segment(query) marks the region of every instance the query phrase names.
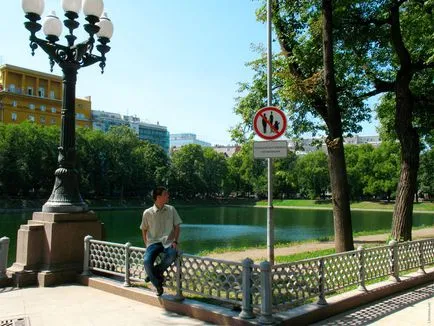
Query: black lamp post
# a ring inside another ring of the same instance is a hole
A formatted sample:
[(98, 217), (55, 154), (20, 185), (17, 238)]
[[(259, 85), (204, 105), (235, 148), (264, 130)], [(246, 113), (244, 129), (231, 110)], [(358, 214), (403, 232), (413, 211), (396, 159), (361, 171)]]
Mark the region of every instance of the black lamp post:
[[(77, 74), (78, 69), (99, 62), (103, 74), (106, 59), (105, 55), (111, 48), (107, 46), (113, 33), (113, 26), (105, 13), (101, 18), (104, 6), (102, 0), (83, 0), (83, 7), (82, 0), (63, 0), (62, 5), (67, 19), (63, 22), (65, 27), (70, 31), (66, 37), (68, 45), (56, 44), (62, 31), (62, 24), (54, 12), (47, 16), (43, 25), (43, 31), (46, 36), (46, 40), (38, 38), (36, 34), (42, 27), (38, 22), (44, 9), (44, 0), (22, 0), (22, 7), (28, 20), (24, 25), (30, 32), (30, 47), (34, 56), (34, 51), (39, 47), (48, 54), (52, 71), (55, 62), (63, 70), (63, 100), (61, 114), (61, 133), (58, 160), (58, 167), (55, 173), (55, 184), (50, 198), (42, 207), (43, 212), (67, 213), (84, 212), (88, 211), (88, 206), (83, 200), (79, 192), (76, 165), (75, 132), (75, 93)], [(84, 42), (75, 44), (76, 37), (73, 33), (74, 29), (78, 28), (79, 24), (76, 20), (82, 6), (87, 22), (84, 26), (85, 31), (89, 34), (89, 38)], [(96, 48), (101, 54), (97, 55), (92, 53), (95, 41), (94, 37), (96, 33), (99, 43)]]

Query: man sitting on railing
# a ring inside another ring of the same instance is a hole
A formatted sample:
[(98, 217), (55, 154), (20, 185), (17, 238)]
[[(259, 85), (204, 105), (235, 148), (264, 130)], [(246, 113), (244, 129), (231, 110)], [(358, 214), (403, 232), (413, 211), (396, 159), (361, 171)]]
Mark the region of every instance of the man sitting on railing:
[[(163, 294), (163, 283), (164, 279), (163, 274), (166, 269), (175, 261), (177, 253), (177, 248), (180, 231), (180, 225), (182, 221), (174, 207), (167, 204), (169, 200), (169, 194), (166, 188), (161, 186), (154, 189), (153, 194), (154, 205), (144, 211), (140, 227), (146, 249), (144, 260), (144, 266), (147, 276), (146, 281), (150, 281), (156, 287), (158, 297)], [(164, 253), (160, 264), (154, 266), (155, 261), (160, 253)]]

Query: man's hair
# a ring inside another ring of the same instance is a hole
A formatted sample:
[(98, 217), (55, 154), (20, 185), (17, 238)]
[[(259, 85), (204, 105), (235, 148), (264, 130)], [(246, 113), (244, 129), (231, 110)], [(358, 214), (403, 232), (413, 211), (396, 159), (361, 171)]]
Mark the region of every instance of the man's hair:
[(166, 192), (167, 190), (166, 188), (162, 186), (159, 186), (155, 188), (152, 193), (153, 200), (156, 201), (157, 197), (157, 196), (161, 196), (165, 190)]

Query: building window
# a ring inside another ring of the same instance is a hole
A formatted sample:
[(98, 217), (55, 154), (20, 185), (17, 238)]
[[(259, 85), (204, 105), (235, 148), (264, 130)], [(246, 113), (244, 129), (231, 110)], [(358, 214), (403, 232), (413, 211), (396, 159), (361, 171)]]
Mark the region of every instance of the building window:
[(33, 115), (29, 115), (28, 118), (29, 121), (34, 122), (35, 121), (35, 117)]
[(38, 91), (38, 96), (41, 97), (45, 97), (45, 89), (42, 87), (40, 87)]
[(56, 113), (56, 108), (54, 107), (52, 107), (51, 110), (52, 113)]
[(46, 111), (46, 106), (45, 105), (41, 105), (40, 108), (41, 111)]
[(35, 108), (35, 105), (33, 104), (29, 104), (29, 108), (32, 110), (36, 109)]
[(41, 116), (40, 119), (40, 123), (45, 124), (45, 120), (46, 122), (45, 117), (46, 116)]
[(50, 92), (50, 97), (51, 99), (55, 99), (55, 93), (52, 89)]
[(56, 119), (55, 118), (51, 118), (51, 124), (56, 124)]
[(12, 105), (13, 107), (17, 107), (17, 101), (13, 100), (12, 103)]
[(27, 87), (27, 95), (33, 95), (33, 88), (31, 87)]
[(17, 119), (17, 113), (13, 112), (12, 111), (11, 117), (12, 121), (16, 121)]

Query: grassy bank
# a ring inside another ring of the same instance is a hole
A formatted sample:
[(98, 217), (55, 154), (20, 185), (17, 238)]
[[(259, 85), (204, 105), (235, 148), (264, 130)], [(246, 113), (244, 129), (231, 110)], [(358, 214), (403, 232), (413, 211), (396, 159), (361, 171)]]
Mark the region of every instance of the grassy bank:
[[(335, 249), (322, 249), (315, 251), (306, 251), (284, 256), (276, 256), (276, 262), (280, 263), (284, 263), (313, 258), (328, 255), (335, 253)], [(233, 246), (216, 248), (212, 250), (204, 250), (198, 253), (199, 256), (211, 256), (214, 254), (221, 254), (233, 252), (247, 251), (253, 249), (267, 249), (266, 245), (257, 245), (259, 246), (245, 247), (247, 246), (235, 247)], [(285, 248), (293, 246), (297, 246), (309, 243), (316, 243), (333, 242), (335, 237), (331, 236), (310, 240), (275, 243), (274, 248)], [(355, 238), (365, 236), (383, 234), (387, 236), (390, 234), (390, 230), (386, 229), (380, 229), (380, 230), (353, 232), (353, 237)], [(412, 230), (428, 229), (434, 227), (431, 225), (426, 226), (413, 227)], [(372, 243), (368, 244), (364, 244), (364, 246), (371, 247), (381, 245), (377, 243)], [(388, 240), (383, 243), (387, 244)]]
[[(285, 200), (273, 200), (273, 206), (278, 207), (304, 208), (323, 209), (332, 209), (332, 204), (330, 200), (313, 200), (291, 199)], [(393, 211), (394, 207), (394, 202), (383, 202), (363, 201), (358, 202), (351, 202), (351, 209), (370, 210), (380, 210)], [(434, 212), (434, 202), (420, 202), (418, 203), (414, 203), (413, 210), (423, 212)], [(257, 206), (267, 206), (267, 201), (263, 200), (256, 203)]]

